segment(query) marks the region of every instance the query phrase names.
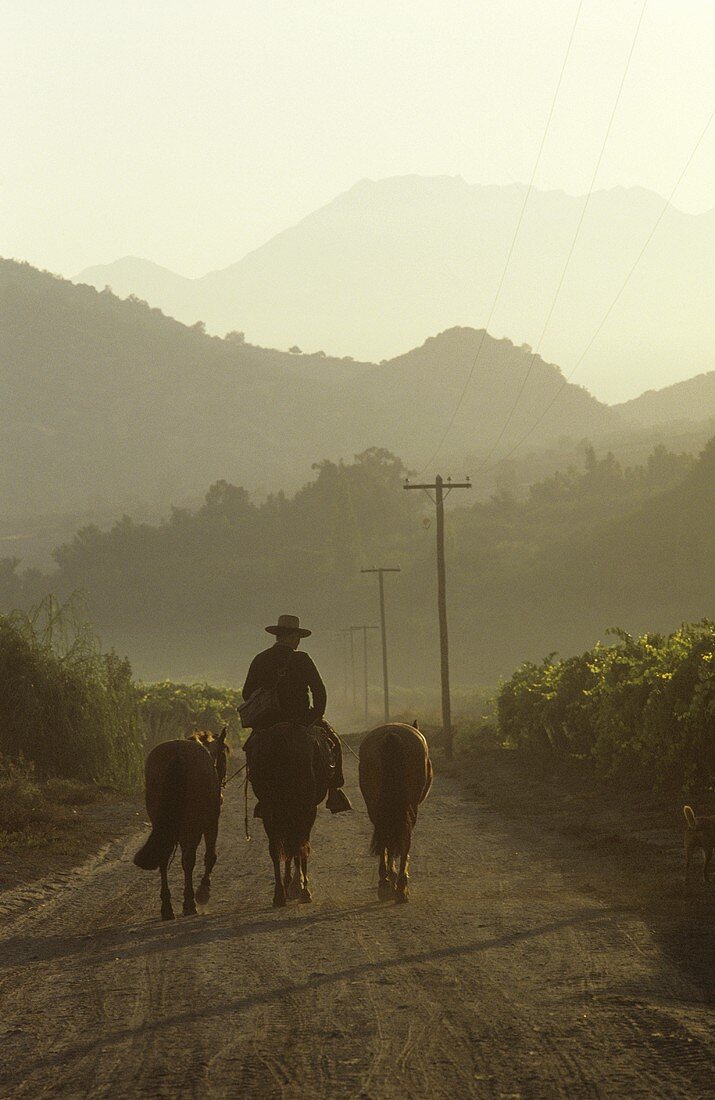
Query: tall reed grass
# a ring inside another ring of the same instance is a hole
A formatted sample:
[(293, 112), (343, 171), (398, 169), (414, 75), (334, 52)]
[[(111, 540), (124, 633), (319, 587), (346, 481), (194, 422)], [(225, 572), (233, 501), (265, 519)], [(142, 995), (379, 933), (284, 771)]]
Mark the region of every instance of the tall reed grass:
[(128, 789), (136, 785), (142, 772), (142, 739), (130, 664), (112, 652), (103, 654), (88, 624), (80, 617), (76, 598), (61, 607), (53, 597), (48, 597), (30, 613), (16, 611), (0, 616), (0, 754), (8, 759), (32, 761), (38, 778), (61, 776)]

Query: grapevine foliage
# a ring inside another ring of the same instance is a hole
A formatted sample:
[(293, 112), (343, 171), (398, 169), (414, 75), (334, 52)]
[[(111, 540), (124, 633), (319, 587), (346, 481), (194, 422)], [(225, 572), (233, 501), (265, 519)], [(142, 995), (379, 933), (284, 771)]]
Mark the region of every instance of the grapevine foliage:
[(610, 646), (599, 644), (582, 655), (560, 660), (553, 653), (539, 664), (525, 663), (501, 686), (497, 700), (500, 735), (504, 741), (537, 755), (582, 755), (592, 759), (602, 774), (627, 778), (658, 788), (674, 785), (686, 791), (711, 786), (715, 780), (715, 623), (704, 620), (684, 625), (670, 635), (648, 634), (636, 638), (617, 628), (609, 632), (617, 640)]

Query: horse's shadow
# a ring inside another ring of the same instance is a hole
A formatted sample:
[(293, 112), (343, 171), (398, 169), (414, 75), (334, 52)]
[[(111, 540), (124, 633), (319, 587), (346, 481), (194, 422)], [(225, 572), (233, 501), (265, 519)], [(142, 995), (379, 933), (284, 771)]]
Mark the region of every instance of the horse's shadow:
[[(339, 982), (368, 980), (373, 973), (385, 974), (393, 969), (445, 962), (516, 944), (570, 927), (607, 923), (612, 920), (613, 912), (600, 909), (587, 909), (560, 919), (492, 938), (486, 937), (480, 940), (360, 963), (327, 973), (318, 972), (287, 987), (272, 988), (202, 1006), (200, 1013), (202, 1020), (217, 1020), (284, 999), (287, 994), (294, 995)], [(120, 1027), (110, 1033), (68, 1046), (38, 1062), (35, 1070), (44, 1070), (57, 1065), (67, 1066), (75, 1059), (87, 1056), (99, 1048), (107, 1049), (134, 1037), (138, 1031), (160, 1033), (168, 1029), (192, 1027), (196, 1022), (196, 1007), (190, 1006), (172, 1014), (166, 1014), (155, 1020), (142, 1022), (140, 1026)], [(348, 917), (358, 911), (354, 908), (322, 915), (295, 918), (298, 923), (307, 924), (336, 919), (340, 916)], [(263, 920), (248, 923), (243, 930), (254, 928), (257, 933), (275, 928), (280, 921)], [(11, 1072), (0, 1079), (5, 1084), (12, 1084), (23, 1078)], [(378, 902), (360, 908), (385, 910)], [(165, 946), (166, 937), (162, 937), (160, 928), (159, 940)]]
[(187, 946), (195, 946), (275, 932), (281, 922), (289, 930), (345, 919), (357, 914), (384, 908), (378, 900), (360, 906), (298, 915), (276, 914), (272, 917), (237, 920), (235, 914), (226, 913), (206, 914), (172, 923), (158, 923), (153, 918), (137, 924), (116, 925), (89, 933), (43, 936), (14, 936), (5, 940), (0, 949), (0, 970), (54, 960), (75, 958), (77, 965), (85, 966), (89, 960), (95, 965), (121, 958), (132, 959), (147, 956), (170, 949), (177, 950)]

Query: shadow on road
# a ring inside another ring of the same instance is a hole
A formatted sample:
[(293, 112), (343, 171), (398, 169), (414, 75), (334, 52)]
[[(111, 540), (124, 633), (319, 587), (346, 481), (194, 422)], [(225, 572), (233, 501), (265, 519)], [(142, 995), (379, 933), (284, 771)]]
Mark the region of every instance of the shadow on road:
[[(66, 1047), (59, 1052), (36, 1062), (34, 1068), (38, 1072), (57, 1066), (66, 1066), (74, 1060), (131, 1039), (139, 1033), (146, 1034), (176, 1028), (189, 1030), (197, 1024), (235, 1014), (336, 983), (359, 980), (379, 971), (381, 975), (392, 970), (407, 968), (509, 947), (521, 942), (577, 926), (594, 926), (611, 922), (614, 913), (595, 908), (583, 910), (566, 918), (504, 935), (386, 959), (370, 961), (328, 973), (314, 972), (307, 980), (266, 990), (243, 997), (181, 1011), (153, 1021), (144, 1020), (139, 1027), (122, 1028), (85, 1042)], [(224, 922), (214, 930), (213, 939), (227, 939), (255, 932), (275, 931), (278, 921), (269, 919), (230, 927)], [(354, 909), (296, 918), (286, 928), (332, 920), (349, 919), (359, 910)], [(143, 954), (150, 950), (164, 950), (168, 945), (161, 926), (154, 937), (139, 947), (135, 954)], [(13, 1085), (25, 1079), (27, 1074), (0, 1074), (0, 1084)], [(182, 943), (189, 943), (193, 938), (188, 931), (178, 933)], [(361, 908), (385, 911), (384, 907), (374, 903)], [(179, 942), (173, 939), (172, 944), (179, 947)]]

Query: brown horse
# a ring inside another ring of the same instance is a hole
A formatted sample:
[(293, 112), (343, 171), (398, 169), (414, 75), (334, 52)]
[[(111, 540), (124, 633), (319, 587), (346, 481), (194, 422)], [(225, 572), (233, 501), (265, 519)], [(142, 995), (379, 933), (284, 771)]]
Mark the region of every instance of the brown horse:
[[(273, 907), (284, 907), (288, 898), (297, 898), (306, 903), (311, 901), (307, 870), (311, 831), (316, 818), (317, 807), (327, 793), (326, 747), (323, 739), (301, 725), (290, 723), (281, 723), (257, 733), (251, 749), (249, 779), (255, 795), (261, 806), (263, 822), (269, 843), (269, 851), (273, 864), (275, 881)], [(285, 862), (284, 873), (281, 878), (281, 861)], [(295, 878), (291, 873), (292, 863), (295, 867)]]
[[(185, 882), (183, 905), (183, 916), (196, 914), (196, 902), (206, 906), (210, 896), (211, 874), (217, 858), (216, 844), (228, 748), (225, 727), (217, 739), (210, 733), (196, 733), (186, 740), (173, 740), (157, 745), (148, 755), (145, 766), (147, 811), (152, 825), (152, 833), (134, 858), (135, 865), (150, 870), (159, 869), (161, 877), (161, 916), (164, 921), (174, 917), (167, 877), (168, 864), (178, 844), (181, 849)], [(193, 874), (198, 846), (203, 835), (205, 842), (204, 874), (196, 894), (193, 889)]]
[[(433, 775), (427, 742), (415, 724), (390, 723), (376, 728), (366, 735), (359, 749), (359, 783), (374, 828), (371, 846), (371, 853), (380, 857), (378, 896), (386, 900), (392, 898), (399, 902), (408, 901), (409, 859), (412, 831), (416, 822), (418, 806), (427, 796), (431, 787)], [(399, 857), (400, 863), (399, 874), (394, 864)]]

